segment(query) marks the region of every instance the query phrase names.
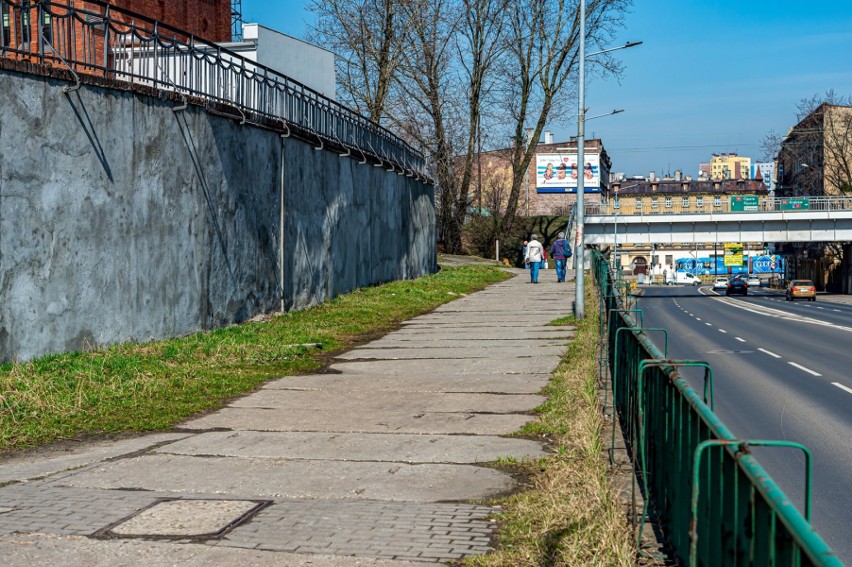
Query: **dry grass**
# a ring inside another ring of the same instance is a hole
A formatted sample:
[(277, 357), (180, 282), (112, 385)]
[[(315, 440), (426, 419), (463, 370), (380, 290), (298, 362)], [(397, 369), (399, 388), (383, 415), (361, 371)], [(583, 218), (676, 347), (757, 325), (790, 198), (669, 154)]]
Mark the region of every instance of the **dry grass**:
[[(545, 391), (548, 399), (539, 409), (540, 419), (524, 428), (519, 434), (538, 436), (556, 448), (553, 456), (517, 465), (519, 470), (528, 473), (530, 485), (527, 489), (501, 502), (504, 511), (499, 515), (498, 552), (468, 559), (467, 564), (482, 566), (634, 566), (634, 547), (625, 515), (608, 477), (608, 460), (602, 449), (602, 433), (604, 426), (596, 391), (598, 315), (587, 312), (587, 318), (580, 321), (568, 354), (554, 373), (551, 382)], [(597, 305), (589, 298), (588, 305)]]

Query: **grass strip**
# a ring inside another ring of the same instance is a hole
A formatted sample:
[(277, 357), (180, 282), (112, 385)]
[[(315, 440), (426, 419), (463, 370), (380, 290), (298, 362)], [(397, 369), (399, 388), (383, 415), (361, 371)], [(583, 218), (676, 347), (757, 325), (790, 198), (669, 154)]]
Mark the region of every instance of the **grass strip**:
[[(583, 320), (575, 321), (576, 333), (566, 356), (555, 371), (544, 393), (549, 398), (536, 410), (540, 418), (526, 426), (517, 434), (536, 437), (551, 445), (555, 453), (548, 457), (514, 464), (501, 463), (528, 477), (528, 488), (501, 501), (502, 510), (498, 517), (497, 552), (466, 559), (465, 564), (491, 567), (542, 566), (634, 566), (635, 551), (625, 514), (608, 477), (608, 460), (602, 448), (603, 420), (596, 389), (598, 330), (598, 313), (592, 308)], [(597, 304), (588, 286), (587, 305)]]
[[(492, 265), (467, 265), (443, 268), (439, 273), (421, 278), (360, 289), (313, 308), (272, 316), (263, 321), (251, 322), (171, 340), (119, 345), (87, 352), (48, 356), (29, 362), (0, 365), (0, 451), (34, 447), (62, 439), (98, 434), (167, 429), (196, 413), (221, 407), (227, 399), (253, 390), (268, 379), (311, 372), (325, 365), (332, 354), (398, 327), (401, 322), (511, 275)], [(302, 345), (321, 343), (322, 351)]]

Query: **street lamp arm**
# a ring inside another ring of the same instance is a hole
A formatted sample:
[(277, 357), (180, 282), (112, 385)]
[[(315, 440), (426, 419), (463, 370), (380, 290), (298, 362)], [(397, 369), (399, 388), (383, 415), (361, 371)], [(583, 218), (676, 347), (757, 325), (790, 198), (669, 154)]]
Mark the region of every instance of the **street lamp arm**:
[(644, 42), (642, 41), (632, 42), (628, 42), (621, 46), (614, 47), (595, 52), (590, 53), (585, 55), (586, 59), (602, 54), (614, 51), (628, 48), (640, 45)]
[(586, 117), (584, 121), (587, 121), (598, 118), (603, 117), (609, 116), (623, 112), (624, 112), (624, 109), (615, 109), (610, 112), (590, 117)]

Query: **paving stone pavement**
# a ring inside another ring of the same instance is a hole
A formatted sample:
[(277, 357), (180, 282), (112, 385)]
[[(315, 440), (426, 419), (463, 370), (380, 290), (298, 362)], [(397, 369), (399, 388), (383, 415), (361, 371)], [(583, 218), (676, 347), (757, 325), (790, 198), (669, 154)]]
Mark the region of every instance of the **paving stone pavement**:
[(489, 502), (519, 488), (511, 476), (490, 464), (502, 457), (534, 458), (547, 453), (534, 441), (505, 436), (535, 418), (531, 411), (544, 400), (540, 393), (574, 335), (571, 327), (548, 327), (545, 323), (569, 313), (572, 284), (556, 284), (554, 272), (542, 272), (542, 285), (531, 286), (524, 271), (517, 276), (404, 323), (399, 330), (341, 355), (323, 374), (281, 378), (217, 411), (188, 420), (173, 431), (114, 441), (83, 444), (78, 449), (5, 456), (0, 462), (0, 553), (6, 566), (219, 565), (325, 565), (331, 567), (366, 565), (395, 567), (447, 562), (490, 551), (496, 523), (490, 517), (500, 509)]

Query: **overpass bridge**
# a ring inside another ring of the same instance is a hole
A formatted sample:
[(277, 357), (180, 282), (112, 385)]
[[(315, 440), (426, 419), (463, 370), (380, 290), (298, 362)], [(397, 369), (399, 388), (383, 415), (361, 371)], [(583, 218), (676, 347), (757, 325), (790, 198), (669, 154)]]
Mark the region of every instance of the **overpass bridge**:
[(852, 242), (852, 197), (805, 197), (793, 198), (767, 197), (745, 210), (739, 210), (729, 202), (718, 206), (705, 207), (705, 211), (672, 207), (655, 209), (618, 206), (616, 202), (585, 205), (584, 240), (586, 245), (629, 244), (694, 244), (710, 242)]

